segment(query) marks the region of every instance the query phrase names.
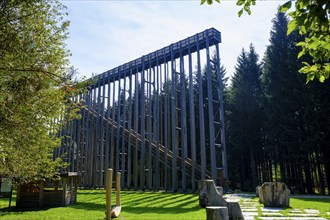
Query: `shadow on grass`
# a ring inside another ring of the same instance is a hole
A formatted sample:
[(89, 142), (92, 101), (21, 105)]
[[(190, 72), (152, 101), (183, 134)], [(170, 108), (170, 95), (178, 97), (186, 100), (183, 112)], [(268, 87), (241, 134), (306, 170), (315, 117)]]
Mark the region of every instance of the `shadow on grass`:
[[(121, 193), (121, 202), (123, 211), (127, 213), (135, 214), (150, 213), (148, 214), (155, 213), (159, 214), (163, 213), (172, 214), (193, 212), (201, 209), (198, 205), (198, 197), (195, 195), (185, 195), (173, 193), (164, 193), (142, 192), (129, 192), (125, 191)], [(92, 210), (96, 211), (105, 210), (105, 193), (104, 196), (104, 200), (100, 198), (96, 200), (96, 198), (90, 198), (87, 200), (80, 200), (78, 197), (78, 201), (76, 205), (70, 206), (74, 209)]]
[(27, 212), (34, 212), (45, 211), (50, 209), (49, 207), (45, 208), (18, 208), (15, 206), (11, 206), (13, 207), (0, 208), (0, 217), (8, 215), (18, 215), (23, 214)]
[[(122, 191), (121, 194), (121, 200), (123, 212), (134, 215), (143, 214), (174, 214), (194, 212), (200, 210), (198, 203), (198, 196), (193, 194), (186, 194), (162, 192)], [(71, 210), (74, 209), (79, 212), (84, 211), (98, 211), (105, 212), (105, 190), (95, 190), (91, 191), (87, 190), (79, 190), (78, 193), (77, 204), (69, 206)], [(27, 212), (32, 212), (45, 211), (51, 208), (17, 208), (14, 206), (10, 208), (0, 208), (0, 218), (7, 215), (16, 215), (20, 216)], [(115, 194), (113, 194), (112, 204), (114, 205)]]
[[(133, 206), (122, 204), (122, 210), (127, 213), (136, 214), (143, 214), (150, 213), (148, 214), (155, 213), (160, 214), (164, 213), (169, 214), (175, 214), (192, 212), (197, 211), (201, 208), (197, 207), (199, 206), (187, 208), (181, 205), (173, 207), (154, 207), (146, 206), (144, 207), (140, 205), (135, 207)], [(71, 208), (84, 210), (95, 211), (104, 211), (105, 209), (105, 205), (86, 202), (77, 202), (77, 204), (72, 206), (71, 207)]]

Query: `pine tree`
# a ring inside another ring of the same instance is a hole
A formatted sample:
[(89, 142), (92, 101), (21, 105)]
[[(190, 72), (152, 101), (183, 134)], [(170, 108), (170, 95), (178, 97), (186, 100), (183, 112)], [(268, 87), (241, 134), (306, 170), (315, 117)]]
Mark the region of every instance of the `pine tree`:
[(322, 166), (324, 153), (327, 155), (328, 151), (322, 153), (321, 149), (324, 143), (325, 136), (318, 134), (328, 133), (321, 125), (329, 122), (326, 112), (328, 112), (327, 98), (321, 93), (325, 94), (329, 91), (322, 86), (323, 92), (320, 91), (320, 86), (314, 83), (310, 83), (306, 85), (305, 80), (298, 71), (301, 67), (301, 61), (296, 58), (299, 52), (295, 46), (297, 42), (302, 40), (298, 33), (294, 32), (289, 36), (286, 35), (286, 28), (288, 24), (288, 18), (282, 13), (277, 13), (273, 23), (270, 40), (270, 44), (267, 48), (264, 60), (264, 67), (262, 77), (264, 96), (264, 106), (266, 118), (264, 125), (264, 143), (266, 152), (269, 158), (273, 158), (271, 167), (275, 170), (274, 177), (288, 184), (291, 189), (309, 193), (313, 193), (317, 183), (324, 193), (324, 177), (329, 174), (323, 172)]
[(248, 53), (243, 49), (238, 59), (230, 90), (229, 116), (228, 139), (228, 148), (230, 164), (229, 172), (231, 172), (231, 180), (234, 182), (239, 182), (241, 189), (250, 190), (254, 188), (258, 182), (257, 179), (258, 179), (256, 170), (257, 164), (257, 154), (260, 144), (261, 118), (260, 99), (261, 91), (259, 78), (261, 73), (261, 67), (258, 61), (258, 57), (251, 43)]

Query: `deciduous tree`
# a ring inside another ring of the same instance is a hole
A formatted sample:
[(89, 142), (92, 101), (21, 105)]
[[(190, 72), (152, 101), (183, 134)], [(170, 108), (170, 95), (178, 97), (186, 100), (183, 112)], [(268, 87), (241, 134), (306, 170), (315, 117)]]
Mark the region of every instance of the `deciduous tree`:
[(66, 14), (64, 6), (58, 1), (43, 0), (19, 1), (4, 0), (0, 2), (0, 125), (0, 176), (6, 176), (14, 178), (20, 182), (49, 177), (53, 177), (57, 172), (58, 168), (63, 165), (60, 158), (53, 158), (52, 150), (60, 145), (60, 139), (56, 134), (62, 126), (76, 111), (74, 107), (68, 105), (68, 98), (75, 90), (71, 81), (72, 75), (68, 60), (69, 52), (65, 47), (65, 41), (68, 36), (68, 21), (64, 20)]

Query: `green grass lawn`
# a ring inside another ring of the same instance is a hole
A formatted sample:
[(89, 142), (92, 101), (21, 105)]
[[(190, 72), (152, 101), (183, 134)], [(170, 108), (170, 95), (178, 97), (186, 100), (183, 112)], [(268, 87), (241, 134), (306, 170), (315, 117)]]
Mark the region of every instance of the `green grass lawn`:
[[(205, 210), (198, 206), (198, 196), (195, 194), (188, 194), (157, 192), (122, 191), (121, 195), (122, 211), (119, 219), (126, 220), (147, 219), (176, 219), (183, 220), (187, 219), (200, 220), (204, 220), (206, 216)], [(47, 219), (51, 220), (55, 219), (84, 219), (89, 220), (105, 218), (105, 190), (78, 190), (77, 204), (73, 206), (44, 209), (16, 209), (8, 210), (8, 199), (0, 198), (0, 219), (30, 220), (37, 219)], [(330, 199), (325, 199), (317, 198), (313, 199), (301, 198), (290, 198), (290, 204), (291, 208), (283, 210), (284, 215), (293, 208), (314, 208), (319, 209), (322, 217), (329, 218), (325, 213), (330, 211)], [(112, 204), (115, 204), (115, 192), (113, 192)], [(15, 206), (15, 194), (12, 205)], [(263, 206), (260, 204), (259, 209)]]
[[(321, 198), (323, 197), (317, 198), (317, 195), (316, 198), (290, 198), (290, 206), (289, 208), (285, 208), (284, 210), (279, 213), (281, 213), (285, 216), (288, 216), (288, 213), (294, 209), (299, 209), (304, 212), (304, 209), (316, 209), (320, 211), (320, 217), (323, 217), (330, 220), (330, 216), (326, 213), (330, 211), (330, 198)], [(261, 216), (262, 212), (261, 213), (261, 208), (265, 206), (264, 205), (259, 203), (258, 207), (257, 205), (259, 215)], [(255, 201), (259, 201), (259, 198), (256, 197), (252, 199)]]
[(328, 198), (290, 198), (290, 206), (294, 208), (305, 209), (316, 209), (320, 211), (320, 215), (325, 218), (329, 219), (330, 216), (325, 213), (330, 212), (330, 199)]
[[(122, 211), (118, 219), (128, 220), (143, 219), (185, 219), (205, 219), (206, 215), (204, 210), (198, 206), (198, 196), (194, 194), (167, 193), (163, 192), (148, 192), (122, 191), (121, 195)], [(8, 200), (0, 199), (0, 219), (30, 219), (79, 219), (105, 219), (105, 190), (79, 190), (78, 193), (77, 204), (73, 206), (44, 209), (14, 209), (10, 212), (4, 207), (8, 207)], [(113, 191), (112, 204), (115, 204), (115, 195)], [(16, 205), (14, 201), (12, 205)]]

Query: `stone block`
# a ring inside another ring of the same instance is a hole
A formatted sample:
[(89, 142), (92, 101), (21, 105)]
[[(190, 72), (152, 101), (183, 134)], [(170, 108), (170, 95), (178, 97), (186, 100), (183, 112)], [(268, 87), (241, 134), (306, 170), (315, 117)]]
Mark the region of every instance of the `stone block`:
[(216, 187), (213, 181), (214, 180), (203, 180), (205, 181), (200, 181), (198, 186), (199, 188), (199, 205), (204, 208), (204, 207), (209, 206), (227, 206), (227, 202), (225, 200), (219, 192)]
[(216, 186), (216, 188), (220, 196), (223, 196), (223, 187), (220, 187)]
[(289, 207), (290, 195), (290, 191), (287, 187), (285, 183), (279, 182), (266, 182), (264, 183), (263, 183), (259, 190), (259, 199), (260, 203), (264, 204), (265, 207)]
[(243, 220), (244, 218), (240, 207), (239, 202), (233, 201), (227, 201), (228, 212), (230, 217), (230, 219), (237, 220)]
[(233, 220), (237, 220), (244, 219), (241, 210), (239, 203), (239, 200), (235, 201), (227, 201), (224, 199), (220, 188), (216, 187), (213, 181), (214, 180), (202, 180), (198, 182), (199, 196), (199, 205), (202, 207), (227, 207), (228, 211), (229, 219)]
[(257, 186), (256, 189), (256, 197), (259, 197), (259, 191), (261, 186)]
[(228, 208), (223, 206), (207, 206), (206, 209), (206, 219), (209, 220), (229, 220)]

